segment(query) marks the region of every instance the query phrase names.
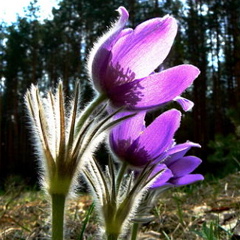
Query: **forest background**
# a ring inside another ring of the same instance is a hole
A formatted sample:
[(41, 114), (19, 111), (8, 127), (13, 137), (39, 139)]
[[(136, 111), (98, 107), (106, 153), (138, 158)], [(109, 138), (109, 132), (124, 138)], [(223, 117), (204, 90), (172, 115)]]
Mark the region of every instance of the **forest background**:
[[(190, 63), (200, 68), (201, 74), (191, 87), (183, 94), (195, 103), (192, 112), (184, 113), (181, 127), (177, 133), (176, 138), (178, 142), (185, 142), (187, 139), (201, 144), (202, 148), (194, 151), (195, 154), (203, 159), (203, 163), (197, 171), (217, 178), (240, 170), (240, 5), (239, 0), (181, 0), (103, 0), (62, 0), (57, 8), (53, 8), (53, 19), (40, 21), (37, 1), (34, 0), (29, 6), (24, 17), (18, 17), (17, 21), (9, 25), (4, 22), (0, 22), (0, 183), (0, 187), (4, 185), (5, 180), (11, 176), (24, 179), (25, 183), (31, 185), (36, 183), (38, 166), (33, 149), (27, 116), (23, 98), (26, 91), (32, 83), (38, 84), (43, 91), (55, 86), (60, 79), (63, 81), (67, 100), (71, 94), (76, 81), (80, 81), (82, 88), (82, 101), (84, 106), (94, 96), (90, 84), (85, 65), (89, 50), (95, 41), (117, 17), (116, 9), (121, 5), (126, 7), (130, 12), (129, 27), (133, 27), (145, 20), (154, 17), (159, 17), (169, 14), (174, 16), (179, 22), (179, 31), (170, 54), (161, 67), (161, 69), (184, 63)], [(103, 161), (106, 157), (103, 152), (103, 148), (100, 148), (97, 154)], [(153, 111), (152, 115), (158, 113)]]

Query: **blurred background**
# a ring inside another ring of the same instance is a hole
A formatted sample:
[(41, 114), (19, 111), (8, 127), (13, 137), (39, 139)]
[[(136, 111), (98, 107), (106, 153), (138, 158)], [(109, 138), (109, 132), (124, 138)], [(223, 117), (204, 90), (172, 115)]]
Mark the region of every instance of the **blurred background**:
[[(240, 6), (239, 0), (144, 0), (62, 0), (56, 2), (48, 18), (42, 19), (40, 3), (36, 0), (30, 3), (25, 9), (24, 14), (20, 15), (12, 23), (1, 17), (0, 28), (0, 189), (8, 179), (13, 178), (17, 181), (23, 180), (28, 186), (36, 185), (38, 166), (32, 145), (31, 134), (24, 104), (23, 97), (31, 83), (38, 84), (43, 91), (55, 86), (60, 79), (63, 81), (67, 99), (72, 92), (76, 81), (81, 81), (83, 105), (92, 99), (93, 94), (86, 71), (85, 65), (89, 50), (95, 41), (117, 17), (116, 9), (121, 5), (126, 7), (130, 13), (128, 27), (134, 27), (141, 22), (153, 17), (159, 17), (169, 14), (174, 16), (179, 22), (179, 30), (173, 47), (168, 57), (163, 64), (163, 69), (184, 63), (190, 63), (200, 68), (201, 74), (191, 87), (183, 95), (191, 100), (196, 104), (191, 112), (185, 114), (176, 138), (179, 143), (188, 140), (200, 143), (202, 148), (193, 152), (203, 159), (203, 163), (197, 172), (216, 177), (222, 177), (240, 170)], [(103, 155), (100, 148), (99, 156)]]

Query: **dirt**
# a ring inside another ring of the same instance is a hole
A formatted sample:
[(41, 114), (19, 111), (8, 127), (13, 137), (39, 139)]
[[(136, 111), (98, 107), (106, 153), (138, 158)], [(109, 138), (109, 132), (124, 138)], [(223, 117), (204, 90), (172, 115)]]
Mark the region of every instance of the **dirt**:
[[(190, 240), (211, 239), (213, 240), (240, 239), (240, 172), (229, 175), (223, 179), (195, 184), (189, 187), (173, 189), (162, 194), (159, 202), (152, 212), (153, 221), (142, 224), (138, 239), (155, 240), (155, 239)], [(19, 187), (11, 187), (0, 196), (0, 239), (3, 240), (38, 240), (50, 239), (50, 208), (49, 202), (44, 192), (40, 191), (28, 191), (24, 190), (24, 186)], [(81, 223), (86, 215), (87, 210), (92, 203), (91, 198), (85, 194), (80, 194), (79, 196), (69, 200), (67, 205), (66, 220), (66, 240), (75, 239), (80, 239), (82, 227)], [(93, 214), (86, 228), (83, 239), (98, 239), (97, 234), (98, 229), (97, 216)]]

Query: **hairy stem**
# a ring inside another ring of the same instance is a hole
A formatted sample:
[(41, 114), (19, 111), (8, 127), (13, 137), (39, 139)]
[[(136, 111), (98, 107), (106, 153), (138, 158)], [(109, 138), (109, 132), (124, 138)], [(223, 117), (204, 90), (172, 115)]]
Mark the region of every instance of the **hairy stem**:
[(79, 132), (86, 121), (87, 119), (100, 104), (106, 100), (106, 96), (104, 95), (98, 95), (85, 109), (79, 120), (78, 119), (76, 130), (77, 128), (77, 132)]
[(116, 185), (116, 192), (118, 193), (120, 187), (123, 179), (124, 175), (126, 172), (128, 165), (126, 162), (124, 162), (122, 163), (117, 176)]
[(63, 240), (64, 238), (64, 223), (65, 211), (65, 207), (66, 195), (60, 194), (53, 194), (51, 195), (52, 205), (52, 240)]
[(139, 224), (137, 223), (133, 223), (132, 228), (131, 236), (131, 240), (137, 240), (137, 237), (139, 228)]

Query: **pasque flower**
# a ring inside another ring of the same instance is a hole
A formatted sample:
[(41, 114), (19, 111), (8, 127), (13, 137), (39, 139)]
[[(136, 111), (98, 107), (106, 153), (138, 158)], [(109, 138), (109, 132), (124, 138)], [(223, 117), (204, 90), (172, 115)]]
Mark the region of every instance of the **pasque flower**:
[(134, 30), (130, 28), (124, 28), (128, 20), (128, 12), (123, 6), (118, 9), (120, 14), (120, 18), (113, 26), (96, 44), (90, 54), (88, 64), (89, 73), (95, 87), (100, 93), (110, 99), (111, 104), (116, 107), (126, 106), (130, 109), (135, 110), (152, 108), (161, 105), (170, 101), (175, 100), (181, 104), (184, 110), (188, 110), (193, 106), (191, 101), (178, 97), (186, 88), (190, 86), (199, 73), (198, 68), (188, 64), (184, 64), (155, 73), (154, 70), (164, 61), (170, 50), (177, 32), (177, 22), (173, 17), (167, 16), (160, 18), (154, 18), (144, 22), (137, 26)]
[[(191, 147), (200, 147), (199, 144), (188, 142), (182, 144), (174, 145), (173, 137), (180, 124), (181, 114), (178, 110), (173, 109), (163, 113), (148, 126), (146, 127), (144, 122), (145, 112), (141, 112), (131, 118), (124, 121), (112, 129), (109, 139), (110, 146), (114, 154), (122, 161), (127, 163), (133, 168), (142, 168), (148, 164), (157, 164), (152, 173), (153, 177), (157, 172), (164, 171), (162, 173), (152, 186), (152, 188), (166, 186), (177, 186), (189, 184), (203, 179), (202, 175), (198, 174), (190, 174), (201, 162), (201, 160), (194, 156), (184, 156)], [(119, 114), (121, 116), (128, 113), (124, 112)]]
[[(172, 146), (174, 134), (179, 127), (181, 118), (181, 113), (177, 110), (173, 109), (163, 113), (152, 122), (149, 126), (145, 127), (145, 120), (144, 120), (146, 112), (139, 112), (133, 117), (122, 122), (111, 130), (110, 134), (109, 139), (110, 146), (114, 154), (121, 160), (127, 163), (133, 167), (143, 167), (150, 161), (154, 162), (161, 156), (164, 160), (167, 150)], [(130, 114), (127, 112), (122, 112), (115, 117), (121, 117)]]
[[(88, 63), (90, 76), (95, 87), (99, 94), (79, 113), (80, 85), (76, 84), (74, 98), (69, 102), (65, 101), (62, 82), (60, 82), (55, 92), (50, 91), (45, 95), (39, 92), (38, 87), (33, 86), (26, 93), (25, 100), (31, 124), (35, 145), (41, 165), (41, 178), (46, 191), (51, 196), (52, 220), (52, 240), (64, 240), (65, 202), (74, 186), (77, 175), (80, 171), (87, 181), (96, 200), (96, 205), (101, 221), (100, 225), (102, 237), (108, 240), (119, 239), (127, 233), (138, 208), (149, 189), (164, 187), (185, 185), (202, 179), (202, 175), (190, 173), (202, 162), (199, 158), (192, 156), (184, 156), (191, 147), (199, 147), (199, 145), (190, 142), (176, 145), (173, 139), (174, 135), (180, 124), (181, 116), (180, 111), (173, 109), (165, 112), (158, 117), (147, 127), (144, 121), (147, 110), (164, 104), (170, 101), (177, 101), (184, 110), (189, 110), (194, 105), (191, 101), (180, 96), (185, 89), (190, 86), (200, 71), (194, 66), (185, 64), (154, 73), (155, 69), (162, 63), (168, 54), (173, 43), (177, 30), (177, 23), (175, 19), (169, 16), (151, 19), (137, 26), (134, 30), (129, 28), (124, 29), (128, 19), (128, 12), (123, 6), (118, 9), (120, 15), (119, 19), (112, 27), (97, 43), (91, 52)], [(110, 157), (108, 166), (103, 170), (91, 153), (94, 147), (100, 143), (100, 135), (111, 128), (109, 139), (110, 147), (117, 158), (123, 163), (116, 166)], [(110, 105), (102, 104), (109, 99)]]
[[(151, 187), (154, 188), (164, 187), (179, 186), (191, 184), (197, 181), (203, 180), (203, 176), (200, 174), (191, 174), (191, 172), (195, 170), (195, 168), (199, 166), (202, 160), (195, 156), (184, 156), (192, 147), (200, 147), (200, 145), (192, 142), (187, 142), (182, 144), (178, 144), (174, 146), (167, 151), (167, 156), (165, 160), (164, 159), (164, 164), (160, 164), (156, 167), (152, 173), (152, 176), (158, 172), (163, 169), (167, 169), (166, 174), (164, 171), (154, 183)], [(171, 172), (167, 175), (168, 171)]]

